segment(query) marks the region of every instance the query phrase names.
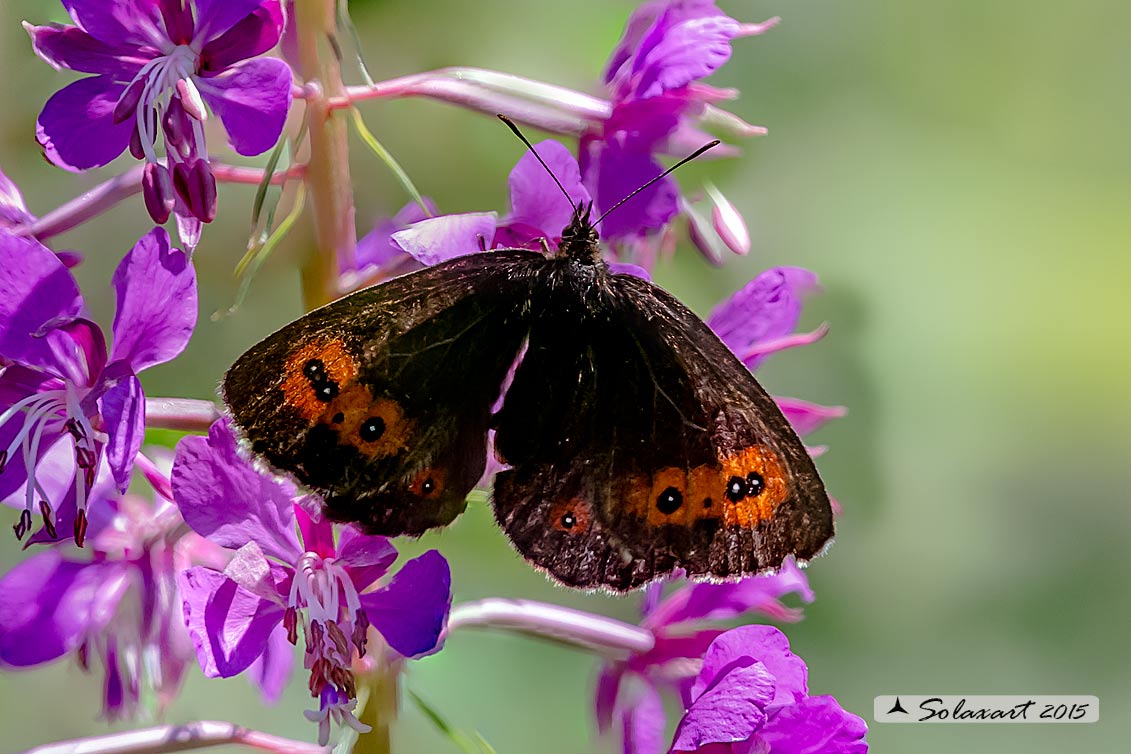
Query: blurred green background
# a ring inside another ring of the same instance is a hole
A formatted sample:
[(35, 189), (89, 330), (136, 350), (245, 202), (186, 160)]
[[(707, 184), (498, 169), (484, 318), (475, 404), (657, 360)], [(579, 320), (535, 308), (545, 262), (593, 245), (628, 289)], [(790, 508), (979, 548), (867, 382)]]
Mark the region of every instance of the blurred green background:
[[(833, 325), (824, 342), (772, 358), (759, 375), (771, 392), (850, 407), (850, 414), (813, 438), (832, 448), (818, 465), (844, 510), (834, 549), (808, 571), (818, 598), (802, 623), (785, 627), (795, 650), (809, 663), (811, 692), (830, 693), (869, 723), (874, 752), (1126, 752), (1131, 676), (1128, 546), (1131, 536), (1127, 459), (1131, 428), (1128, 282), (1131, 278), (1131, 156), (1128, 146), (1131, 4), (1118, 0), (1066, 4), (1015, 0), (896, 3), (882, 1), (722, 2), (729, 14), (750, 22), (781, 14), (783, 25), (762, 37), (736, 41), (734, 58), (710, 83), (742, 88), (733, 111), (771, 130), (737, 160), (694, 165), (679, 177), (688, 188), (709, 175), (745, 214), (755, 243), (751, 255), (716, 270), (685, 248), (655, 276), (701, 313), (768, 265), (797, 264), (819, 272), (826, 290), (807, 304), (802, 326)], [(381, 78), (454, 64), (488, 67), (591, 91), (633, 4), (578, 0), (561, 3), (353, 2), (370, 69)], [(443, 652), (412, 665), (405, 682), (462, 728), (480, 731), (501, 752), (612, 751), (611, 743), (594, 739), (590, 708), (596, 664), (583, 653), (508, 635), (470, 632), (452, 637)], [(222, 212), (197, 253), (203, 307), (196, 335), (184, 358), (145, 373), (147, 393), (211, 398), (223, 369), (246, 347), (302, 311), (293, 260), (308, 237), (296, 233), (262, 272), (237, 317), (209, 320), (235, 298), (232, 267), (243, 251), (252, 189), (222, 186)], [(505, 208), (505, 177), (521, 147), (492, 119), (428, 101), (395, 101), (362, 106), (369, 125), (445, 212)], [(20, 20), (63, 20), (57, 3), (16, 0), (0, 5), (0, 163), (39, 215), (113, 172), (75, 177), (44, 165), (34, 144), (34, 118), (48, 95), (71, 79), (32, 57)], [(452, 529), (405, 548), (439, 547), (452, 562), (457, 600), (492, 595), (544, 599), (632, 620), (638, 600), (576, 594), (554, 587), (515, 557), (483, 506), (474, 506)], [(870, 722), (873, 696), (898, 693), (1095, 694), (1101, 699), (1101, 722), (1094, 725), (885, 726)], [(98, 681), (63, 663), (39, 671), (0, 675), (0, 750), (105, 731), (96, 721)], [(168, 719), (221, 718), (304, 740), (314, 734), (299, 712), (309, 703), (298, 677), (279, 707), (265, 709), (244, 680), (208, 681), (195, 673)], [(112, 320), (109, 271), (148, 224), (138, 200), (53, 242), (87, 252), (77, 276), (98, 319)], [(354, 160), (359, 230), (406, 201), (381, 165), (359, 148)], [(456, 751), (407, 704), (396, 732), (400, 752)], [(5, 566), (22, 557), (14, 539), (0, 551)]]

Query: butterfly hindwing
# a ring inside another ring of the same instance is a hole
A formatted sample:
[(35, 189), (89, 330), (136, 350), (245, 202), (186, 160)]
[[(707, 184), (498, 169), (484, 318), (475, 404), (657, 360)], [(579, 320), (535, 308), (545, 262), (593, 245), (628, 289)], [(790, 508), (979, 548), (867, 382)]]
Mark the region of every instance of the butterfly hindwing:
[[(515, 467), (498, 475), (495, 491), (496, 516), (522, 554), (570, 585), (630, 589), (680, 567), (693, 576), (727, 578), (776, 568), (789, 553), (804, 560), (818, 553), (832, 535), (831, 509), (818, 476), (798, 437), (750, 373), (697, 317), (663, 290), (634, 276), (610, 275), (567, 329), (548, 317), (534, 318), (527, 350), (497, 420), (496, 442), (503, 457)], [(553, 395), (557, 413), (535, 410), (538, 393)], [(527, 418), (534, 414), (542, 420), (534, 428)]]
[(224, 377), (223, 396), (253, 451), (322, 495), (331, 518), (357, 522), (373, 534), (416, 534), (448, 523), (464, 509), (467, 494), (484, 472), (489, 417), (503, 380), (526, 334), (527, 267), (543, 258), (535, 253), (518, 250), (465, 256), (358, 292), (312, 312), (278, 331), (241, 357)]

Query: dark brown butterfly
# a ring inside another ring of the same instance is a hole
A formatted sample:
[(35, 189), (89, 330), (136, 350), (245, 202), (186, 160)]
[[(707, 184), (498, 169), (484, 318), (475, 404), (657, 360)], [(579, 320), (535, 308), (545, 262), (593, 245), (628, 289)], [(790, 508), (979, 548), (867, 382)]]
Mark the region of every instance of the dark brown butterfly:
[[(612, 273), (601, 257), (588, 208), (578, 207), (554, 256), (516, 248), (467, 255), (349, 295), (302, 317), (248, 350), (229, 371), (223, 383), (224, 399), (254, 452), (323, 496), (328, 516), (386, 536), (414, 535), (448, 524), (464, 510), (468, 493), (484, 474), (490, 429), (498, 459), (510, 467), (495, 476), (493, 502), (496, 518), (522, 557), (569, 586), (628, 590), (682, 568), (691, 576), (724, 579), (775, 569), (791, 554), (804, 561), (820, 553), (834, 534), (830, 503), (807, 451), (775, 404), (745, 367), (700, 319), (663, 289), (635, 276)], [(502, 385), (517, 358), (517, 366), (497, 412)]]

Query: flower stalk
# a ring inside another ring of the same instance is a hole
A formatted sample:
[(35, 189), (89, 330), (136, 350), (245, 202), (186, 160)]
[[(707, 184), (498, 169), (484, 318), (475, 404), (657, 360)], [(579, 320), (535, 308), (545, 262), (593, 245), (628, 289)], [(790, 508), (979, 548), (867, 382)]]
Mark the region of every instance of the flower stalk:
[(237, 745), (278, 754), (328, 754), (329, 748), (272, 735), (226, 722), (214, 721), (196, 721), (180, 725), (166, 725), (100, 736), (57, 742), (27, 750), (22, 754), (161, 754), (230, 745)]
[(349, 166), (348, 121), (342, 117), (337, 117), (328, 102), (345, 95), (340, 63), (325, 47), (323, 40), (336, 38), (336, 0), (295, 0), (295, 25), (301, 73), (308, 85), (305, 89), (310, 145), (310, 159), (307, 166), (306, 177), (314, 219), (315, 243), (306, 253), (301, 262), (301, 275), (305, 310), (312, 310), (336, 298), (338, 294), (337, 279), (340, 259), (351, 264), (356, 239), (352, 183)]

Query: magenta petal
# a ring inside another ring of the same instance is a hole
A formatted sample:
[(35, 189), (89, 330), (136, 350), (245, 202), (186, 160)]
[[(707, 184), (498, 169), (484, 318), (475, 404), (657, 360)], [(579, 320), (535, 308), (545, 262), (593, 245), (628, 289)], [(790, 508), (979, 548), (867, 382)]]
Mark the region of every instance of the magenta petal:
[(51, 549), (37, 554), (21, 562), (0, 579), (0, 663), (10, 666), (25, 667), (53, 660), (76, 648), (87, 631), (100, 629), (112, 614), (124, 586), (119, 563), (81, 563), (63, 559), (57, 550)]
[(289, 110), (292, 93), (292, 73), (290, 67), (282, 61), (274, 58), (258, 58), (243, 62), (226, 70), (222, 75), (209, 78), (198, 77), (194, 80), (202, 96), (210, 107), (222, 120), (231, 146), (237, 153), (248, 156), (260, 154), (272, 148), (279, 139)]
[(259, 472), (239, 454), (235, 437), (227, 419), (220, 419), (211, 426), (207, 438), (196, 436), (186, 437), (178, 444), (171, 479), (175, 500), (186, 522), (194, 531), (217, 544), (236, 550), (250, 541), (257, 542), (264, 552), (288, 563), (294, 563), (302, 552), (295, 531), (293, 500), (295, 492), (291, 484)]
[(38, 336), (46, 323), (73, 320), (83, 309), (83, 301), (74, 278), (56, 255), (34, 239), (18, 238), (0, 229), (0, 357), (30, 366), (58, 370), (57, 359), (50, 339)]
[(636, 277), (649, 281), (652, 279), (650, 273), (644, 268), (634, 264), (628, 263), (613, 262), (609, 264), (610, 271), (614, 274), (630, 275)]
[(140, 449), (145, 433), (145, 398), (140, 381), (132, 372), (121, 379), (101, 396), (99, 403), (101, 413), (109, 439), (106, 448), (107, 458), (119, 491), (124, 493), (129, 485), (135, 457)]
[(234, 25), (229, 30), (206, 44), (201, 51), (201, 68), (208, 72), (218, 72), (240, 61), (258, 56), (268, 51), (278, 43), (283, 27), (282, 9), (278, 2), (270, 2), (262, 5)]
[(301, 545), (304, 551), (314, 553), (323, 558), (335, 557), (336, 553), (333, 526), (322, 514), (318, 500), (312, 497), (304, 499), (304, 503), (293, 505), (297, 525), (299, 530)]
[(204, 674), (209, 677), (231, 677), (248, 668), (266, 649), (271, 632), (281, 624), (284, 612), (282, 605), (264, 599), (245, 589), (223, 574), (203, 567), (194, 567), (178, 573), (177, 580), (187, 629), (195, 647), (198, 661)]
[(103, 75), (81, 79), (56, 92), (46, 103), (37, 121), (37, 138), (48, 160), (60, 167), (74, 172), (105, 165), (117, 157), (127, 146), (135, 124), (131, 119), (114, 124), (113, 112), (119, 98), (126, 88), (124, 84), (115, 83), (110, 76)]
[(393, 244), (424, 265), (433, 265), (461, 256), (482, 251), (482, 245), (495, 237), (496, 217), (494, 212), (447, 215), (423, 220), (392, 234), (391, 239)]
[[(740, 355), (754, 343), (782, 337), (793, 331), (799, 321), (803, 297), (817, 287), (817, 276), (808, 270), (794, 267), (776, 267), (760, 274), (712, 312), (707, 323), (731, 349)], [(752, 370), (757, 364), (747, 361)]]
[(664, 751), (665, 719), (662, 701), (658, 690), (650, 683), (644, 683), (634, 704), (623, 711), (622, 723), (623, 727), (623, 750), (625, 754), (660, 754)]
[(170, 360), (181, 353), (191, 337), (197, 318), (197, 294), (195, 270), (182, 250), (171, 247), (168, 233), (158, 226), (142, 237), (120, 263), (113, 276), (113, 283), (117, 296), (117, 308), (114, 321), (110, 360), (128, 362), (135, 372)]
[(696, 6), (672, 4), (640, 42), (632, 67), (632, 97), (649, 98), (687, 85), (714, 72), (728, 60), (731, 54), (730, 41), (742, 31), (740, 24), (714, 7), (713, 3), (701, 3)]
[(294, 663), (294, 648), (288, 641), (285, 629), (281, 623), (270, 632), (264, 652), (253, 662), (248, 671), (251, 682), (258, 688), (265, 703), (273, 704), (278, 702), (289, 680)]
[[(353, 269), (362, 270), (368, 266), (380, 266), (399, 258), (403, 259), (404, 252), (392, 244), (391, 235), (401, 228), (424, 219), (437, 213), (436, 206), (430, 198), (424, 197), (424, 203), (427, 211), (415, 202), (411, 202), (402, 207), (393, 218), (383, 217), (375, 222), (373, 228), (358, 241), (355, 251)], [(347, 272), (347, 261), (340, 258), (340, 272)]]
[(803, 660), (791, 653), (787, 637), (774, 626), (753, 624), (734, 628), (722, 634), (713, 641), (703, 657), (703, 668), (691, 690), (692, 696), (697, 697), (710, 687), (735, 664), (745, 664), (756, 659), (772, 676), (771, 700), (773, 704), (788, 704), (803, 698), (807, 695), (807, 669)]
[[(519, 161), (509, 175), (509, 186), (512, 211), (505, 222), (526, 224), (555, 237), (571, 222), (575, 206), (587, 204), (591, 197), (581, 181), (581, 173), (576, 159), (565, 146), (554, 140), (547, 140), (535, 145), (534, 149), (550, 169), (549, 174), (529, 150)], [(570, 198), (568, 202), (554, 181), (555, 175)]]
[[(766, 720), (765, 708), (774, 694), (774, 677), (763, 664), (746, 657), (733, 662), (711, 674), (711, 686), (693, 692), (693, 702), (678, 725), (672, 747), (676, 751), (695, 751), (706, 744), (739, 742), (749, 739)], [(709, 672), (705, 664), (700, 680)]]
[(36, 218), (29, 213), (21, 192), (17, 185), (0, 169), (0, 233), (5, 229), (23, 225), (33, 222)]
[(55, 68), (64, 68), (87, 73), (113, 75), (117, 81), (130, 81), (151, 57), (141, 52), (136, 45), (107, 45), (76, 26), (35, 26), (25, 22), (24, 27), (30, 36), (34, 51), (44, 60)]
[(141, 45), (154, 45), (160, 42), (164, 37), (160, 11), (157, 2), (151, 0), (61, 0), (71, 17), (80, 27), (102, 42), (112, 45), (126, 43)]
[(802, 700), (796, 704), (786, 705), (772, 712), (768, 721), (757, 735), (773, 754), (866, 754), (868, 746), (864, 739), (868, 727), (862, 718), (845, 711), (832, 696), (816, 696)]
[(842, 406), (826, 406), (798, 399), (775, 396), (775, 401), (798, 435), (803, 436), (818, 429), (830, 420), (843, 417), (848, 410)]
[(254, 12), (261, 6), (274, 6), (279, 19), (282, 13), (278, 13), (279, 0), (194, 0), (197, 12), (194, 39), (199, 40), (212, 40), (225, 33), (239, 22)]
[[(663, 169), (647, 150), (628, 149), (612, 142), (594, 146), (599, 150), (595, 158), (586, 165), (586, 183), (592, 187), (596, 182), (595, 198), (598, 211), (603, 212), (661, 173)], [(602, 238), (617, 239), (637, 236), (662, 228), (678, 213), (678, 187), (670, 175), (641, 192), (611, 213), (601, 223)]]
[(612, 724), (613, 716), (623, 674), (623, 669), (619, 666), (604, 665), (601, 670), (596, 683), (594, 699), (594, 709), (598, 732), (603, 734), (608, 732)]
[[(804, 602), (813, 602), (813, 595), (805, 575), (791, 558), (787, 558), (778, 573), (749, 577), (738, 582), (717, 584), (701, 583), (690, 584), (677, 591), (646, 619), (645, 626), (669, 626), (690, 621), (730, 620), (753, 610), (763, 610), (768, 606), (773, 607), (778, 599), (785, 594), (796, 591)], [(778, 610), (773, 609), (774, 617), (778, 617)]]
[(418, 657), (438, 651), (441, 645), (440, 639), (446, 622), (451, 602), (450, 573), (448, 563), (438, 551), (431, 550), (405, 563), (388, 585), (381, 589), (361, 595), (362, 605), (372, 626), (380, 632), (390, 647), (405, 657)]
[(359, 591), (365, 589), (386, 573), (397, 557), (397, 550), (387, 538), (380, 536), (366, 535), (352, 525), (341, 528), (337, 556), (340, 562), (346, 567), (355, 586)]

